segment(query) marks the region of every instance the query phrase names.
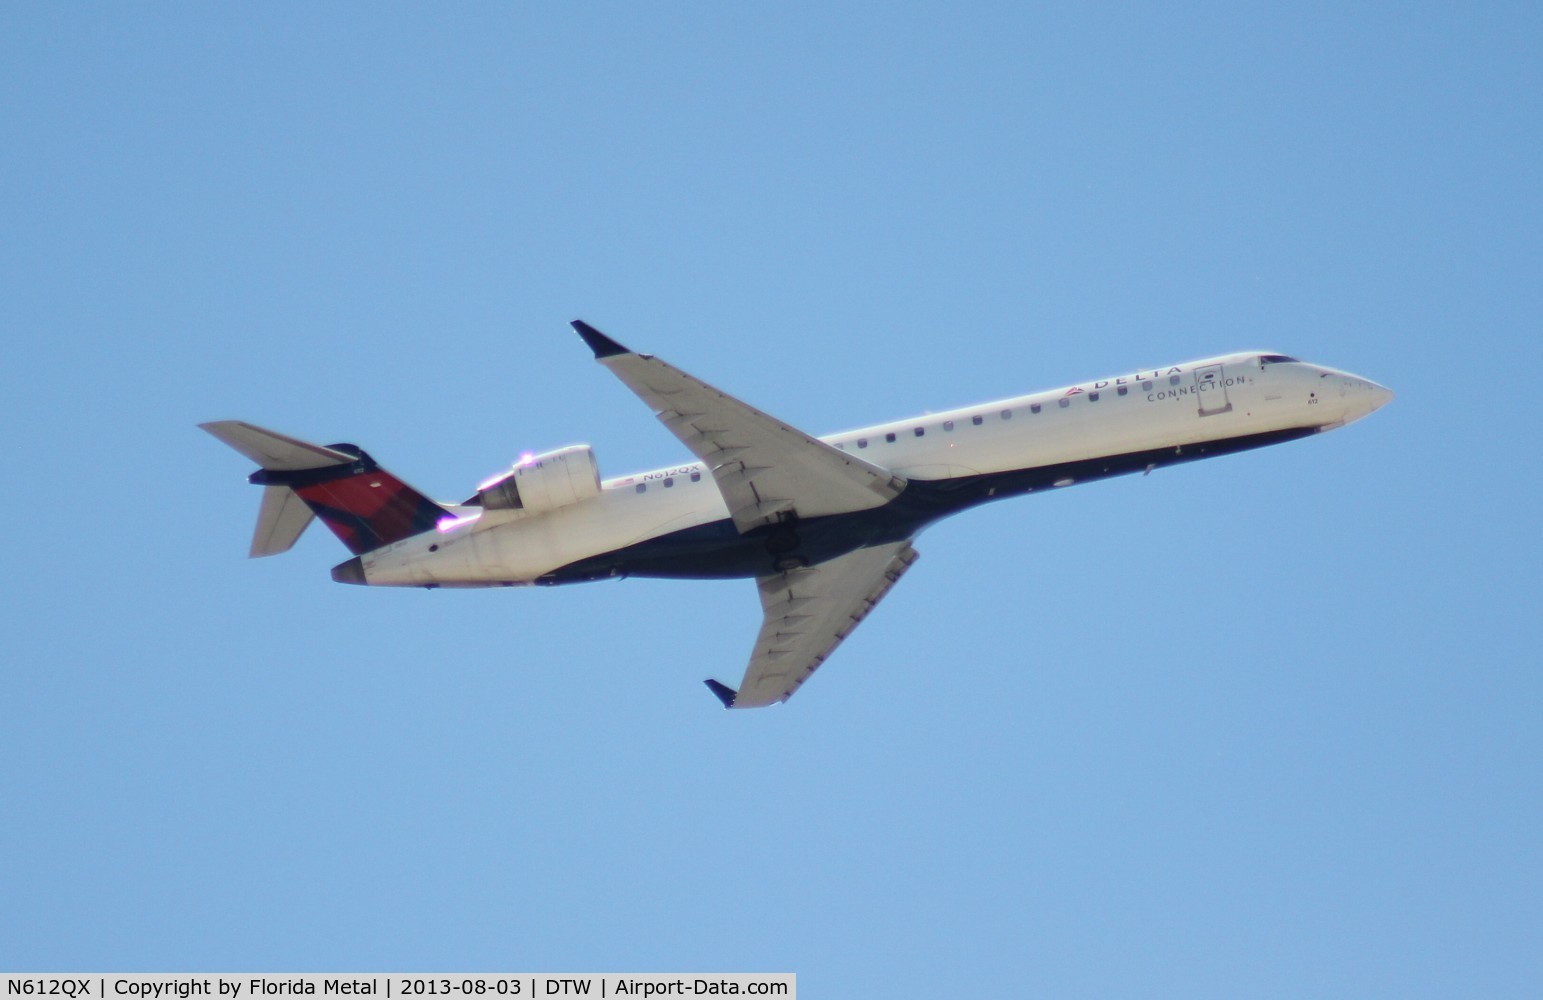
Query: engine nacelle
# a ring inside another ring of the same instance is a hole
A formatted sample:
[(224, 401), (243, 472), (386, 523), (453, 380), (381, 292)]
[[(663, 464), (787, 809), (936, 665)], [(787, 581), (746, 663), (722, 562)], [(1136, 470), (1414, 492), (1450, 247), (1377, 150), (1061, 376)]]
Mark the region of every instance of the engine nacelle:
[(601, 492), (598, 466), (592, 449), (586, 445), (575, 445), (523, 459), (506, 474), (481, 486), (474, 501), (489, 510), (522, 510), (533, 513), (548, 511), (597, 496)]

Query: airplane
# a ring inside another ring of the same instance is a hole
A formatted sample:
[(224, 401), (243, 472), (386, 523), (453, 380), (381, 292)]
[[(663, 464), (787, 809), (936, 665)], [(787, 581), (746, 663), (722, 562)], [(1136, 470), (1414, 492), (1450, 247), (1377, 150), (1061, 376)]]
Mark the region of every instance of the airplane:
[(287, 552), (317, 516), (354, 555), (331, 570), (334, 581), (372, 586), (499, 587), (564, 584), (622, 577), (755, 580), (765, 617), (738, 688), (710, 678), (704, 682), (725, 708), (742, 709), (786, 702), (919, 558), (912, 542), (930, 524), (979, 504), (1286, 442), (1343, 426), (1386, 405), (1393, 392), (1359, 376), (1270, 352), (1226, 354), (815, 438), (650, 355), (634, 352), (579, 319), (571, 324), (599, 361), (641, 399), (697, 460), (602, 481), (593, 450), (582, 444), (522, 457), (459, 504), (434, 502), (379, 466), (355, 444), (314, 445), (237, 420), (198, 425), (260, 466), (248, 479), (264, 489), (250, 556)]

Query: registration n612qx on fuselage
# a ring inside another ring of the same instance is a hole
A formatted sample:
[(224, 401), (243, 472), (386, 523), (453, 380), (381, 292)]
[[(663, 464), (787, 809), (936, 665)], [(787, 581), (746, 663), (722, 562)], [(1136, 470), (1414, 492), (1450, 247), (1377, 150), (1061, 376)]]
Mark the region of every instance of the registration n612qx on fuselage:
[(813, 437), (651, 356), (631, 351), (580, 320), (573, 325), (603, 365), (639, 396), (697, 460), (602, 481), (592, 449), (582, 444), (529, 455), (458, 504), (434, 502), (379, 467), (370, 455), (351, 444), (313, 445), (236, 420), (200, 426), (261, 466), (249, 480), (264, 487), (252, 556), (287, 551), (316, 516), (356, 555), (332, 570), (338, 582), (385, 586), (486, 587), (568, 583), (627, 576), (703, 579), (752, 578), (765, 616), (739, 688), (706, 681), (727, 708), (759, 707), (788, 700), (918, 558), (911, 542), (930, 523), (981, 503), (1288, 441), (1343, 426), (1385, 405), (1393, 393), (1364, 378), (1278, 354), (1247, 352), (1183, 363), (826, 436)]

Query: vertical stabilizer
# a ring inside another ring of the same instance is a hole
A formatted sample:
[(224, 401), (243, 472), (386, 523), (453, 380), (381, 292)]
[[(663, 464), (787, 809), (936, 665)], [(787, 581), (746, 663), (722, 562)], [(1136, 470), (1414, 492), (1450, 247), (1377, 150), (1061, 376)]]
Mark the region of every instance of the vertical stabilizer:
[(379, 467), (367, 453), (353, 445), (315, 445), (240, 421), (219, 421), (199, 425), (204, 430), (262, 466), (248, 481), (266, 487), (250, 552), (254, 558), (289, 550), (314, 517), (319, 517), (356, 556), (433, 528), (448, 511)]

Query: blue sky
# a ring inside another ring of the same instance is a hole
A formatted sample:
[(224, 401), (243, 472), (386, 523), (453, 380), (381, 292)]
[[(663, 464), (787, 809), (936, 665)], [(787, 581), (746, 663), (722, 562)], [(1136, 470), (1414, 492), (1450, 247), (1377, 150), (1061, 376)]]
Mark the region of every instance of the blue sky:
[[(794, 970), (807, 996), (1064, 995), (1526, 995), (1543, 976), (1537, 408), (1543, 31), (1534, 6), (808, 5), (251, 6), (10, 4), (0, 11), (0, 255), (8, 545), (0, 627), (0, 969)], [(740, 674), (760, 615), (751, 584), (637, 581), (523, 592), (393, 592), (333, 585), (326, 571), (348, 554), (319, 530), (282, 558), (244, 559), (257, 499), (245, 462), (194, 428), (200, 420), (243, 418), (318, 441), (353, 440), (425, 492), (454, 499), (525, 450), (591, 442), (609, 475), (670, 463), (684, 452), (566, 328), (578, 316), (816, 434), (1231, 350), (1269, 348), (1360, 373), (1398, 391), (1375, 417), (1319, 439), (985, 508), (927, 531), (919, 565), (792, 703), (766, 712), (722, 713), (699, 681)]]

